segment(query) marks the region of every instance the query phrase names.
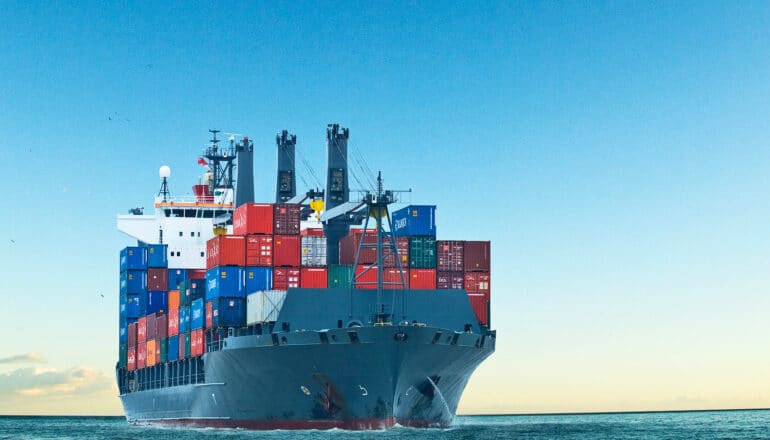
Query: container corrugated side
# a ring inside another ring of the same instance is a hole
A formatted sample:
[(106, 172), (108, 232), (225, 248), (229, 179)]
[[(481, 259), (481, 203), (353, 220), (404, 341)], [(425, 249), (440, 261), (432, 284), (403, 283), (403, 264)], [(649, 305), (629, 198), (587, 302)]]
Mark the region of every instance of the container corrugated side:
[(218, 235), (207, 241), (206, 248), (206, 268), (209, 269), (219, 266), (245, 266), (246, 262), (246, 242), (245, 237), (236, 235)]
[(164, 291), (168, 289), (168, 272), (166, 269), (158, 268), (151, 268), (147, 270), (147, 289), (151, 291), (156, 290), (164, 290)]
[(436, 235), (435, 213), (436, 209), (436, 205), (409, 205), (392, 213), (392, 230), (395, 236), (407, 236), (424, 235), (422, 236)]
[(298, 235), (300, 232), (300, 204), (295, 204), (277, 203), (274, 205), (273, 216), (273, 233), (276, 235)]
[(246, 266), (259, 266), (268, 267), (273, 266), (273, 235), (250, 235), (246, 237)]
[(278, 290), (287, 290), (290, 288), (296, 288), (300, 287), (300, 277), (301, 273), (298, 267), (293, 268), (275, 267), (273, 270), (273, 289)]
[(245, 271), (243, 267), (225, 266), (221, 267), (215, 267), (206, 272), (206, 287), (205, 298), (207, 301), (221, 297), (245, 297)]
[(351, 287), (351, 280), (353, 273), (353, 265), (330, 265), (328, 268), (328, 288), (347, 288)]
[(247, 325), (259, 323), (276, 321), (281, 309), (286, 296), (286, 290), (267, 290), (253, 293), (247, 296), (246, 307), (246, 319)]
[(327, 238), (322, 236), (306, 235), (301, 237), (301, 266), (306, 267), (321, 267), (326, 266), (327, 261), (327, 257), (326, 253), (327, 249)]
[(409, 268), (436, 268), (436, 242), (435, 237), (431, 236), (410, 236), (409, 251)]
[(305, 267), (301, 268), (300, 283), (300, 288), (328, 288), (328, 272), (326, 267)]
[(168, 268), (168, 253), (166, 244), (146, 244), (147, 254), (147, 268)]
[(246, 306), (244, 298), (219, 298), (212, 301), (212, 327), (239, 327), (246, 325)]
[(490, 257), (491, 243), (488, 241), (466, 241), (464, 245), (464, 271), (490, 271)]
[(440, 271), (451, 272), (464, 271), (464, 242), (457, 240), (438, 240), (436, 243), (437, 265), (437, 270)]
[(238, 235), (261, 234), (273, 234), (273, 208), (272, 204), (245, 203), (234, 210), (233, 215), (233, 234)]
[(254, 267), (248, 267), (245, 269), (246, 277), (246, 289), (245, 291), (247, 294), (262, 290), (271, 290), (273, 287), (273, 267), (260, 267), (256, 266)]
[(147, 270), (147, 252), (146, 248), (135, 246), (130, 246), (120, 250), (120, 260), (119, 267), (121, 272), (124, 272), (128, 270)]

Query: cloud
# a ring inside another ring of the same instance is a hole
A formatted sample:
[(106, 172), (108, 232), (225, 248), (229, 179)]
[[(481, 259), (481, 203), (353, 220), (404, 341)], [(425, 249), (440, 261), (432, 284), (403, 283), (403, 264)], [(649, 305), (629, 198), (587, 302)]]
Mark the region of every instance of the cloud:
[(14, 395), (27, 397), (50, 397), (83, 396), (91, 394), (112, 391), (114, 387), (113, 380), (109, 375), (91, 368), (82, 366), (62, 370), (33, 367), (22, 368), (0, 375), (0, 395)]
[(42, 355), (38, 353), (31, 352), (27, 353), (8, 357), (0, 358), (0, 365), (5, 364), (35, 363), (45, 363), (46, 361)]

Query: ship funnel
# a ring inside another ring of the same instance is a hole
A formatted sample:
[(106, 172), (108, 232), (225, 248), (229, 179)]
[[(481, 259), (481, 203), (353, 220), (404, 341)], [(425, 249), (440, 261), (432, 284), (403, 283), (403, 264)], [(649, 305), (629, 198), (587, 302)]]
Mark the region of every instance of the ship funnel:
[[(325, 195), (325, 208), (328, 212), (333, 208), (349, 201), (348, 169), (347, 158), (347, 144), (349, 136), (349, 129), (342, 127), (338, 124), (328, 124), (327, 129), (327, 177)], [(327, 238), (327, 264), (339, 264), (339, 241), (348, 235), (350, 225), (341, 220), (332, 219), (324, 224), (324, 231)]]
[(235, 201), (235, 206), (237, 207), (245, 203), (254, 202), (254, 187), (253, 154), (253, 142), (245, 135), (241, 142), (236, 145), (237, 165), (237, 175)]
[(277, 155), (277, 173), (276, 196), (276, 203), (283, 203), (288, 201), (296, 196), (295, 154), (296, 142), (296, 135), (290, 134), (286, 129), (276, 135)]

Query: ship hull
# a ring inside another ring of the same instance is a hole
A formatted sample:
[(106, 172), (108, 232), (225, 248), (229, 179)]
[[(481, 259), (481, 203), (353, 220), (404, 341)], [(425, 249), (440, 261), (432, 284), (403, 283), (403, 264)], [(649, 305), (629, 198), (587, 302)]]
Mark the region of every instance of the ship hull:
[(251, 429), (383, 429), (397, 424), (418, 427), (447, 427), (453, 422), (459, 400), (470, 376), (479, 364), (495, 350), (494, 335), (461, 333), (439, 328), (408, 326), (376, 326), (320, 331), (300, 331), (281, 334), (230, 337), (225, 339), (222, 350), (207, 352), (203, 358), (205, 381), (196, 384), (169, 386), (123, 394), (121, 398), (129, 422), (202, 427), (225, 427)]

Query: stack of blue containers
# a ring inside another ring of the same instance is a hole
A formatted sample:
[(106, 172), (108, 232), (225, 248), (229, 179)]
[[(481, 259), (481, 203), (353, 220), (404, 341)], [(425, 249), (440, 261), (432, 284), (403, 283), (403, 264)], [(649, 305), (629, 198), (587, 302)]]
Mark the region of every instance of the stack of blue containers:
[(246, 322), (245, 294), (246, 290), (246, 272), (243, 267), (235, 266), (218, 266), (207, 271), (206, 277), (205, 300), (211, 304), (207, 306), (210, 317), (207, 328), (244, 326)]
[(146, 314), (147, 286), (147, 271), (148, 258), (147, 249), (143, 247), (127, 247), (120, 251), (120, 277), (119, 326), (119, 362), (121, 367), (126, 367), (128, 334), (128, 324), (133, 323)]

